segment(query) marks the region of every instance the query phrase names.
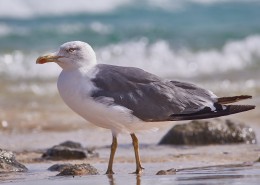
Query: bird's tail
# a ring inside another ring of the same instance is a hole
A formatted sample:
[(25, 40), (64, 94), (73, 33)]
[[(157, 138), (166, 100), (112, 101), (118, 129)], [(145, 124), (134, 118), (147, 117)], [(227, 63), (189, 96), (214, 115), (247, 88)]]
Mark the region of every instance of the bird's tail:
[(222, 97), (217, 99), (217, 103), (222, 104), (227, 104), (236, 102), (247, 99), (251, 99), (252, 97), (253, 96), (245, 95), (239, 95), (241, 96), (226, 97)]
[[(170, 116), (170, 121), (175, 121), (190, 120), (203, 119), (219, 117), (242, 112), (251, 110), (255, 108), (255, 106), (253, 105), (223, 105), (217, 104), (223, 107), (219, 110), (213, 111), (209, 108), (206, 108), (195, 113), (187, 114), (174, 114)], [(228, 98), (224, 98), (223, 97), (222, 102), (228, 103), (226, 102), (231, 102), (231, 100), (235, 101), (239, 101), (234, 97), (230, 97)], [(248, 98), (244, 98), (242, 99), (246, 99)]]

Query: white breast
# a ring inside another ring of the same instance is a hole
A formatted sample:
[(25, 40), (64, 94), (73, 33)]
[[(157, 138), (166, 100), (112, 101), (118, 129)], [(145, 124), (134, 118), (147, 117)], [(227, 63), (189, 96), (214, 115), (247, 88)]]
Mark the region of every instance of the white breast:
[(135, 131), (140, 126), (141, 131), (143, 129), (140, 124), (142, 121), (132, 115), (130, 110), (124, 107), (118, 105), (114, 105), (108, 106), (100, 102), (94, 101), (94, 99), (90, 96), (93, 91), (97, 89), (92, 82), (91, 78), (93, 74), (87, 73), (83, 71), (77, 70), (71, 71), (62, 71), (59, 77), (57, 85), (60, 94), (65, 103), (74, 111), (87, 120), (100, 127), (111, 129), (113, 133), (118, 133), (122, 132), (131, 133)]

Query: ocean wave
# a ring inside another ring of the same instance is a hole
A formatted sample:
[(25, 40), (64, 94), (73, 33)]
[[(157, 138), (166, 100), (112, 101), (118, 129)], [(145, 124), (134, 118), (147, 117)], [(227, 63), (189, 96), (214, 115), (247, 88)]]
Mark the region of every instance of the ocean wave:
[(190, 4), (207, 5), (211, 5), (223, 3), (247, 3), (256, 2), (260, 0), (146, 0), (146, 5), (150, 6), (154, 8), (159, 8), (164, 10), (177, 11), (185, 9), (185, 7), (189, 6)]
[(27, 0), (0, 0), (0, 18), (13, 18), (22, 19), (39, 17), (46, 16), (59, 16), (64, 15), (87, 14), (93, 14), (108, 13), (118, 9), (122, 7), (146, 7), (164, 9), (173, 11), (185, 8), (188, 5), (192, 3), (206, 5), (220, 3), (233, 2), (235, 3), (242, 2), (246, 3), (255, 2), (259, 0), (173, 0), (145, 0), (141, 1), (135, 0), (96, 0), (91, 2), (83, 0), (47, 0), (43, 1)]
[(137, 42), (131, 42), (112, 45), (102, 48), (97, 51), (100, 60), (104, 63), (114, 64), (117, 65), (139, 67), (163, 77), (194, 77), (202, 75), (211, 75), (223, 73), (229, 71), (237, 70), (239, 71), (248, 68), (257, 62), (260, 63), (260, 35), (250, 36), (242, 40), (236, 41), (228, 41), (220, 50), (214, 49), (209, 50), (193, 51), (187, 48), (177, 49), (172, 49), (166, 41), (159, 41), (150, 45), (147, 39), (142, 39)]
[(47, 0), (43, 1), (27, 0), (0, 0), (0, 18), (32, 18), (36, 16), (47, 16), (58, 15), (73, 14), (96, 13), (101, 13), (110, 12), (117, 8), (130, 2), (130, 0), (111, 0), (107, 1), (103, 0), (88, 1), (82, 0)]
[[(0, 24), (0, 38), (6, 38), (11, 35), (24, 38), (29, 36), (38, 38), (38, 34), (48, 34), (48, 33), (60, 35), (67, 35), (74, 34), (72, 35), (82, 34), (86, 32), (93, 32), (97, 34), (103, 35), (112, 33), (113, 31), (113, 26), (111, 25), (102, 23), (98, 21), (93, 21), (88, 24), (78, 22), (74, 23), (62, 23), (54, 24), (56, 25), (46, 23), (38, 26), (39, 27), (21, 26), (4, 24)], [(0, 46), (3, 45), (5, 44), (0, 44)]]
[[(104, 63), (118, 65), (139, 67), (163, 77), (168, 77), (187, 78), (198, 77), (202, 75), (217, 75), (231, 71), (243, 71), (248, 70), (249, 74), (252, 66), (260, 67), (259, 62), (260, 64), (260, 35), (256, 35), (254, 36), (250, 36), (242, 40), (228, 42), (220, 49), (215, 49), (194, 51), (188, 48), (177, 49), (173, 49), (167, 42), (163, 40), (151, 43), (145, 38), (135, 41), (109, 45), (99, 48), (95, 48), (99, 63)], [(29, 53), (24, 53), (20, 51), (16, 51), (9, 53), (4, 53), (0, 54), (0, 75), (16, 79), (23, 78), (34, 78), (47, 79), (56, 78), (60, 71), (59, 67), (55, 64), (43, 65), (36, 65), (35, 60), (40, 54), (35, 52)]]
[(36, 65), (36, 61), (37, 57), (41, 54), (37, 53), (24, 53), (20, 51), (14, 51), (10, 53), (8, 53), (0, 54), (0, 76), (14, 79), (18, 79), (22, 78), (27, 79), (34, 78), (36, 77), (40, 79), (48, 79), (53, 78), (57, 76), (61, 70), (58, 66), (52, 63), (49, 64), (51, 65), (40, 65), (42, 66)]
[(4, 24), (0, 24), (0, 37), (3, 37), (9, 35), (12, 31), (12, 30), (8, 25)]

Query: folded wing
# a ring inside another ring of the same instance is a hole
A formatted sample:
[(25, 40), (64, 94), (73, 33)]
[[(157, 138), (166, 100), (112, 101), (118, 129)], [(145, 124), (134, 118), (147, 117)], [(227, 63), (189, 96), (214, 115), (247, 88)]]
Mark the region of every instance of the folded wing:
[[(227, 98), (220, 99), (210, 91), (201, 88), (193, 84), (175, 81), (165, 80), (138, 68), (114, 66), (110, 65), (100, 64), (97, 67), (97, 71), (96, 75), (91, 81), (99, 88), (91, 94), (95, 100), (110, 106), (119, 105), (127, 108), (132, 111), (133, 115), (144, 121), (159, 121), (180, 120), (208, 118), (212, 115), (214, 117), (225, 115), (228, 115), (227, 109), (229, 113), (238, 112), (236, 111), (231, 111), (235, 107), (228, 107), (219, 102), (230, 102), (231, 100)], [(218, 111), (226, 110), (226, 112), (221, 114), (214, 114), (214, 116), (210, 113), (218, 112)], [(240, 112), (247, 109), (241, 108)], [(205, 116), (198, 116), (198, 114), (202, 114)]]

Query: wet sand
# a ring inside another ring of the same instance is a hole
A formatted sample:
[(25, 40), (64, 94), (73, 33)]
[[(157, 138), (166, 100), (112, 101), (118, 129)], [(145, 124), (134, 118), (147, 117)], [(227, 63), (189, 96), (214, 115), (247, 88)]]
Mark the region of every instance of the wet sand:
[[(111, 185), (118, 184), (134, 184), (138, 185), (145, 184), (209, 184), (253, 184), (258, 185), (260, 176), (259, 174), (260, 166), (259, 164), (250, 165), (252, 164), (231, 165), (210, 167), (201, 168), (183, 169), (178, 172), (175, 175), (157, 176), (150, 173), (145, 173), (139, 176), (131, 174), (123, 173), (119, 173), (112, 176), (102, 175), (85, 176), (71, 177), (56, 177), (54, 172), (49, 172), (43, 169), (47, 166), (45, 165), (38, 165), (34, 164), (29, 166), (31, 170), (27, 175), (23, 174), (16, 175), (16, 178), (11, 181), (6, 180), (3, 184), (17, 184), (24, 185), (37, 184), (41, 185), (46, 184), (107, 184)], [(147, 168), (154, 172), (158, 164), (153, 163), (151, 164), (147, 164)], [(129, 166), (128, 164), (118, 164), (119, 169), (123, 169)], [(175, 164), (174, 163), (163, 164), (167, 167)], [(96, 164), (97, 167), (102, 167), (102, 164)]]
[[(17, 153), (17, 160), (28, 166), (29, 172), (25, 173), (20, 173), (0, 174), (0, 182), (7, 184), (60, 184), (123, 184), (149, 184), (153, 183), (160, 184), (171, 184), (175, 183), (182, 184), (219, 184), (231, 182), (238, 182), (243, 183), (258, 184), (260, 177), (260, 163), (253, 163), (259, 158), (260, 150), (260, 145), (248, 145), (244, 144), (236, 145), (215, 145), (195, 147), (189, 146), (160, 146), (151, 144), (147, 145), (141, 144), (140, 151), (142, 160), (145, 170), (143, 174), (139, 176), (134, 175), (129, 173), (134, 171), (135, 167), (134, 156), (132, 148), (130, 144), (124, 144), (119, 146), (115, 159), (114, 167), (115, 175), (111, 176), (104, 175), (107, 165), (109, 153), (109, 146), (99, 147), (95, 150), (100, 154), (100, 158), (94, 158), (82, 160), (58, 161), (49, 161), (40, 159), (42, 151), (26, 151)], [(66, 177), (56, 177), (58, 172), (51, 172), (46, 169), (55, 163), (66, 163), (68, 162), (75, 164), (85, 163), (89, 163), (98, 169), (100, 175), (90, 176)], [(160, 176), (154, 175), (160, 170), (165, 170), (172, 168), (178, 169), (176, 175), (170, 175)]]
[[(114, 171), (117, 173), (111, 177), (104, 175), (106, 169), (110, 151), (111, 137), (110, 131), (92, 126), (85, 123), (80, 129), (65, 130), (34, 130), (30, 133), (30, 129), (21, 132), (13, 131), (2, 131), (0, 137), (1, 147), (15, 152), (17, 160), (27, 166), (30, 172), (24, 173), (20, 173), (0, 174), (0, 183), (9, 184), (27, 185), (34, 184), (128, 184), (149, 184), (153, 183), (160, 184), (228, 184), (232, 183), (249, 184), (259, 184), (260, 178), (260, 167), (259, 163), (254, 163), (260, 156), (260, 144), (213, 145), (205, 146), (169, 146), (165, 145), (161, 146), (157, 145), (159, 141), (172, 125), (168, 125), (156, 132), (137, 134), (140, 142), (140, 153), (145, 171), (140, 177), (129, 173), (135, 171), (135, 163), (133, 150), (130, 136), (126, 135), (120, 135), (118, 139), (119, 145), (115, 158)], [(55, 161), (42, 160), (41, 156), (44, 150), (66, 140), (72, 140), (80, 143), (85, 147), (94, 147), (99, 154), (99, 158), (92, 158), (83, 160)], [(58, 163), (69, 163), (76, 164), (89, 163), (98, 169), (100, 175), (93, 176), (69, 177), (56, 177), (58, 172), (49, 172), (47, 169), (52, 165)], [(242, 120), (247, 124), (254, 128), (259, 143), (260, 127), (258, 123), (258, 109), (243, 115), (230, 116), (229, 119)], [(180, 170), (174, 175), (159, 176), (155, 175), (159, 170), (166, 170), (173, 168)], [(238, 163), (238, 167), (233, 165)], [(78, 121), (78, 125), (82, 124)]]

